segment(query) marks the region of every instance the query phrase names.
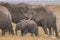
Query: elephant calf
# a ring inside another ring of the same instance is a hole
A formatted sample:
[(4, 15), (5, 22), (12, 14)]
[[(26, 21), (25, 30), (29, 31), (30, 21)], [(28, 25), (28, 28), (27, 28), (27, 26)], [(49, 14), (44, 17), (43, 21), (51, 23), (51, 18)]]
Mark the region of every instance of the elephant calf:
[(30, 19), (26, 20), (22, 20), (18, 23), (17, 23), (15, 31), (17, 36), (17, 30), (21, 30), (21, 34), (22, 36), (27, 34), (25, 33), (29, 33), (27, 32), (31, 33), (31, 35), (32, 37), (34, 33), (36, 37), (38, 34), (38, 27), (36, 23), (32, 20), (28, 20)]

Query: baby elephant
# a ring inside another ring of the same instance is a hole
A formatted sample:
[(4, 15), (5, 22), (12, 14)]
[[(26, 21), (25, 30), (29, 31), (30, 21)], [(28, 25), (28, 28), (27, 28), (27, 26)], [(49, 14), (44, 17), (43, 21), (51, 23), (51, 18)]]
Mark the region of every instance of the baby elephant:
[(37, 35), (38, 37), (38, 27), (35, 21), (29, 19), (27, 20), (23, 19), (25, 20), (22, 20), (18, 23), (17, 23), (15, 31), (17, 36), (17, 31), (20, 30), (21, 30), (21, 34), (22, 36), (27, 34), (25, 33), (29, 33), (27, 32), (31, 33), (31, 35), (32, 37), (34, 33), (36, 37)]

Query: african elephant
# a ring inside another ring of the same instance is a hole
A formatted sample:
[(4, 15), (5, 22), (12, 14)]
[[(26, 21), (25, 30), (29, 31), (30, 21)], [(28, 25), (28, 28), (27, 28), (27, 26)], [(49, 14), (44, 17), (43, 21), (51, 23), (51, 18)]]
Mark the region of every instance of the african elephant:
[(29, 5), (25, 3), (14, 4), (8, 3), (0, 3), (0, 5), (5, 6), (10, 12), (12, 16), (12, 19), (13, 23), (18, 23), (20, 19), (21, 20), (25, 18), (25, 16), (21, 11), (21, 9), (24, 13), (28, 13), (27, 12), (31, 7), (30, 3)]
[(43, 29), (44, 33), (48, 35), (47, 27), (49, 30), (50, 35), (52, 35), (52, 33), (51, 29), (52, 27), (55, 32), (56, 37), (58, 37), (58, 35), (56, 23), (56, 17), (55, 13), (54, 13), (47, 7), (40, 6), (42, 7), (38, 7), (31, 9), (33, 10), (29, 10), (26, 14), (25, 12), (24, 14), (26, 17), (31, 19), (35, 21), (38, 25), (39, 27), (40, 25)]
[[(14, 6), (12, 4), (12, 6), (7, 3), (7, 4), (2, 5), (6, 7), (10, 10), (10, 11), (12, 15), (12, 19), (14, 23), (18, 23), (19, 21), (20, 20), (25, 18), (29, 18), (34, 20), (38, 25), (38, 26), (42, 26), (43, 30), (44, 30), (45, 34), (48, 34), (47, 29), (48, 27), (50, 34), (51, 35), (52, 35), (51, 32), (51, 26), (55, 31), (56, 36), (58, 36), (56, 24), (56, 16), (50, 9), (46, 7), (41, 7), (43, 6), (35, 8), (32, 8), (29, 6), (30, 7), (26, 6), (21, 6), (25, 3), (19, 4), (18, 5), (20, 7), (15, 6), (17, 5)], [(12, 9), (12, 10), (11, 11), (11, 9)], [(19, 12), (21, 13), (18, 13)], [(51, 19), (52, 19), (52, 20), (51, 21)]]
[(0, 28), (2, 31), (2, 36), (6, 35), (5, 34), (6, 29), (7, 30), (13, 35), (14, 35), (14, 33), (12, 25), (12, 20), (11, 15), (9, 11), (6, 7), (0, 5)]
[(17, 36), (17, 31), (20, 30), (21, 30), (21, 34), (22, 36), (27, 34), (25, 33), (29, 33), (27, 32), (31, 33), (31, 35), (32, 37), (34, 33), (36, 37), (37, 35), (38, 37), (38, 27), (35, 21), (29, 19), (27, 20), (23, 19), (25, 20), (22, 20), (18, 23), (17, 23), (15, 31)]

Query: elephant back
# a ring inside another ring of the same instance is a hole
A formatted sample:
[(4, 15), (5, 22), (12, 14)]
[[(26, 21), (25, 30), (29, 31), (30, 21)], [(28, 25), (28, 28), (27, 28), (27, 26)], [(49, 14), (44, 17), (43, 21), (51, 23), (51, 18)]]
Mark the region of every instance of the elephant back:
[(6, 21), (4, 22), (9, 21), (11, 22), (12, 20), (11, 15), (9, 11), (6, 7), (2, 6), (0, 6), (0, 21), (2, 22)]

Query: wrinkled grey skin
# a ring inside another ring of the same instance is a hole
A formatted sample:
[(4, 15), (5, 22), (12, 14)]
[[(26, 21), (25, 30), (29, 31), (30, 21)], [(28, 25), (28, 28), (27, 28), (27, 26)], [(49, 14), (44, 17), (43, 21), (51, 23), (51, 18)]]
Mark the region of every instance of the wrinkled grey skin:
[(37, 26), (42, 26), (44, 33), (48, 35), (47, 27), (49, 30), (50, 35), (52, 35), (52, 33), (51, 29), (52, 27), (55, 32), (56, 37), (58, 37), (58, 35), (56, 23), (56, 16), (49, 8), (45, 7), (41, 6), (43, 7), (32, 8), (34, 9), (30, 10), (26, 13), (23, 14), (28, 18), (32, 19), (39, 25)]
[(4, 36), (7, 29), (13, 36), (14, 33), (12, 25), (12, 20), (11, 15), (7, 8), (3, 6), (0, 6), (0, 28), (2, 31), (2, 36)]
[(21, 10), (25, 13), (30, 9), (31, 5), (29, 4), (30, 5), (23, 3), (16, 4), (6, 3), (0, 3), (0, 5), (5, 6), (10, 12), (12, 16), (12, 19), (13, 23), (18, 23), (20, 19), (21, 20), (25, 18), (25, 16), (21, 11)]
[(16, 29), (15, 30), (17, 36), (17, 31), (20, 30), (21, 30), (21, 34), (22, 36), (27, 34), (25, 33), (29, 33), (27, 32), (31, 33), (31, 35), (32, 37), (34, 33), (36, 37), (38, 34), (38, 27), (36, 23), (37, 22), (35, 22), (32, 20), (21, 20), (21, 22), (20, 22), (16, 25)]
[[(57, 27), (56, 27), (56, 17), (55, 14), (51, 10), (49, 10), (49, 8), (46, 8), (46, 7), (37, 7), (37, 8), (33, 8), (32, 10), (31, 7), (25, 6), (24, 3), (21, 3), (22, 4), (10, 5), (8, 3), (3, 5), (4, 6), (7, 7), (10, 11), (12, 15), (12, 19), (14, 23), (18, 23), (20, 19), (20, 20), (23, 19), (27, 17), (27, 18), (33, 19), (34, 21), (37, 22), (37, 23), (39, 26), (42, 26), (43, 30), (44, 30), (45, 34), (49, 34), (47, 33), (47, 27), (49, 29), (50, 35), (53, 35), (51, 34), (51, 26), (55, 31), (56, 36), (58, 36), (58, 33), (57, 33)], [(19, 7), (16, 6), (18, 5)], [(21, 11), (20, 9), (22, 9)], [(0, 3), (2, 5), (2, 4)], [(19, 12), (21, 12), (19, 13)], [(21, 15), (23, 15), (21, 16)], [(51, 20), (51, 19), (53, 19)], [(24, 6), (23, 5), (24, 5)], [(15, 9), (16, 9), (16, 10)], [(22, 13), (22, 14), (21, 14)], [(53, 24), (53, 25), (52, 25)]]

